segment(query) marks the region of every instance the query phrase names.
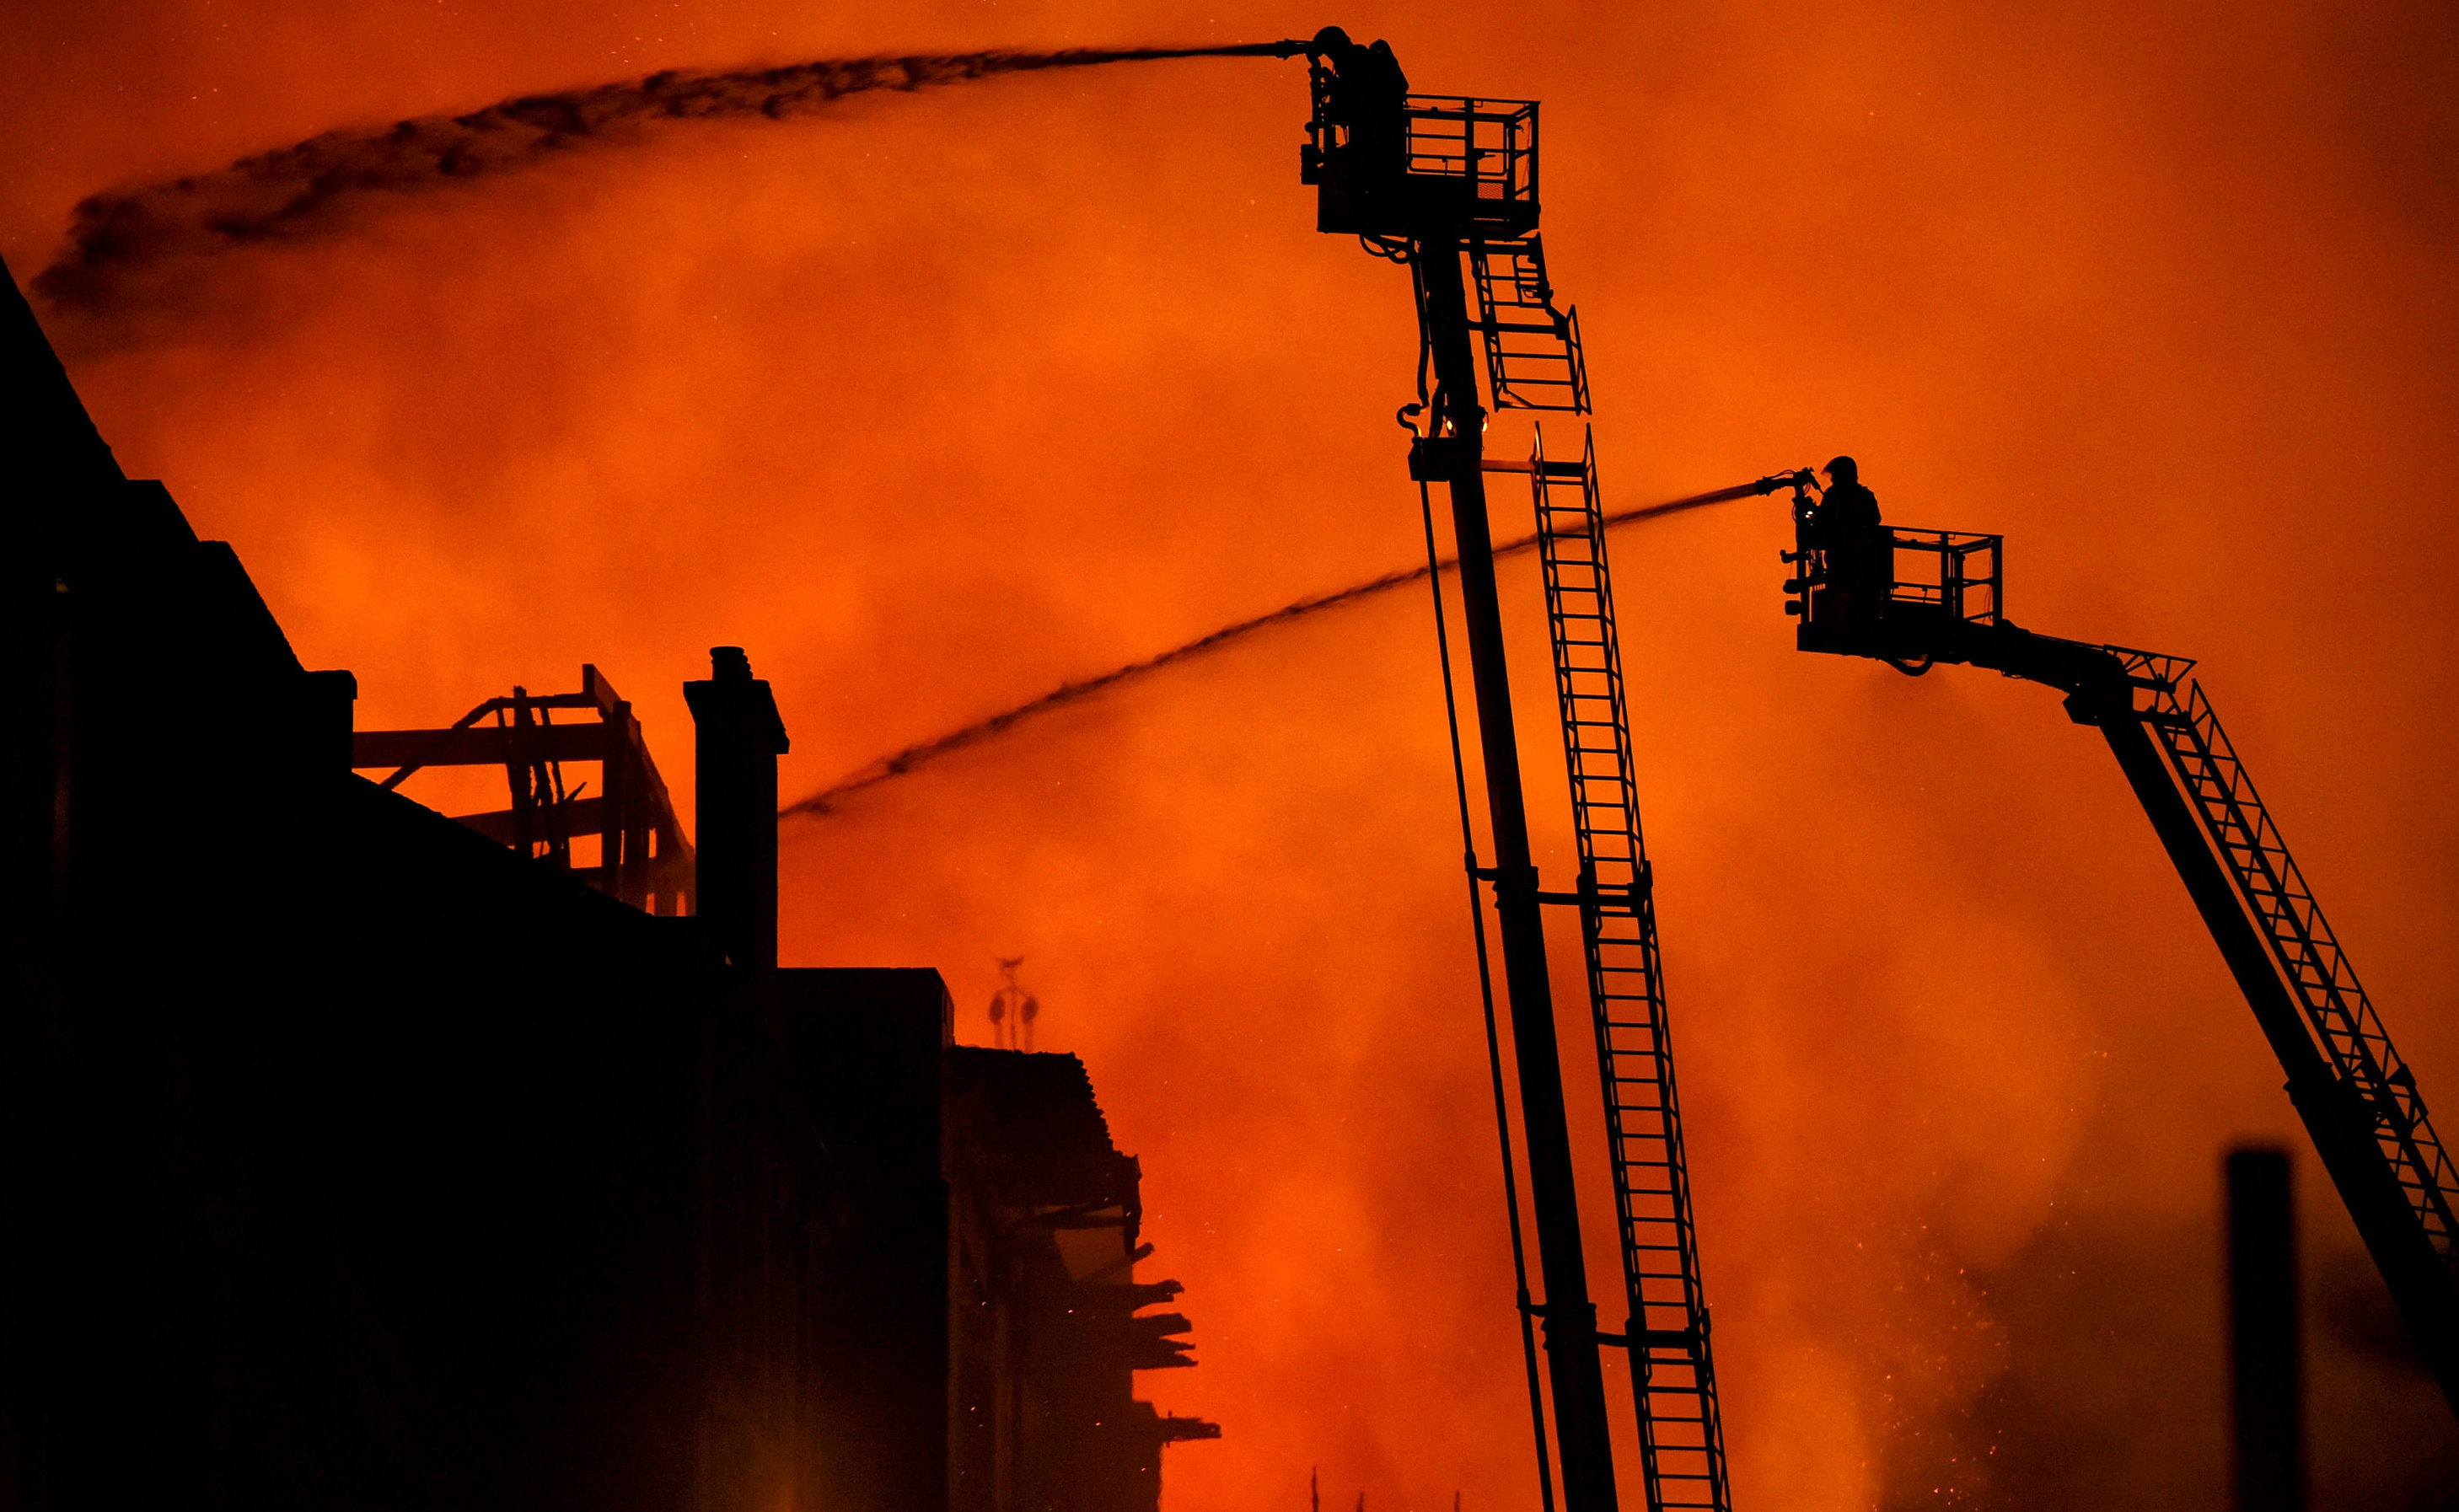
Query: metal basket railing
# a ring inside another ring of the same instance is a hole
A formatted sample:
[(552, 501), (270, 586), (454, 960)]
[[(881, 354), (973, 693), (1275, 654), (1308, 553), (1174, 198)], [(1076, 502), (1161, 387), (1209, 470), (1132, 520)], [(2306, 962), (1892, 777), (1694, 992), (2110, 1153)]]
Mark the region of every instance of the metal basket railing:
[(1538, 200), (1538, 103), (1533, 101), (1414, 94), (1406, 101), (1407, 173), (1416, 176), (1465, 178), (1471, 182), (1478, 200), (1534, 204)]
[(1999, 624), (2003, 609), (2003, 536), (1971, 533), (1889, 528), (1892, 555), (1889, 604), (1934, 608), (1950, 619), (1980, 624)]

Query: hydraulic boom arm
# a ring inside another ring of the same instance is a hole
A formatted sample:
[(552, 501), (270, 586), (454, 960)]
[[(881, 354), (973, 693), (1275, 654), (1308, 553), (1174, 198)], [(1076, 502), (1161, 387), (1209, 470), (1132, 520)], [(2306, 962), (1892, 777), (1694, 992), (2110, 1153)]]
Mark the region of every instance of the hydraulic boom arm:
[(2063, 690), (2070, 718), (2101, 729), (2285, 1073), (2287, 1092), (2429, 1368), (2456, 1412), (2459, 1405), (2459, 1175), (2431, 1125), (2413, 1073), (2400, 1057), (2207, 699), (2182, 658), (2039, 636), (2004, 620), (2000, 537), (1931, 531), (1884, 530), (1887, 593), (1865, 606), (1831, 593), (1828, 557), (1837, 545), (1804, 526), (1787, 590), (1802, 650), (1876, 658), (1916, 675), (1938, 662), (1979, 665)]

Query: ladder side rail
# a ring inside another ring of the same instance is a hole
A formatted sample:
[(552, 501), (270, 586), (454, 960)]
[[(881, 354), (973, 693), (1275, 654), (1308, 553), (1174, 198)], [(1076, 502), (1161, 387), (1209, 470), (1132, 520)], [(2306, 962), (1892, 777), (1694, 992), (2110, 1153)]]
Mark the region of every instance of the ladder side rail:
[(1472, 246), (1469, 261), (1480, 309), (1481, 331), (1490, 391), (1498, 408), (1507, 405), (1510, 385), (1496, 329), (1497, 317), (1493, 269), (1483, 243)]
[[(2178, 705), (2187, 723), (2175, 731), (2178, 738), (2193, 741), (2199, 758), (2229, 774), (2218, 801), (2225, 804), (2230, 827), (2243, 834), (2251, 862), (2259, 865), (2271, 893), (2284, 906), (2301, 955), (2310, 957), (2322, 975), (2324, 1002), (2315, 1005), (2348, 1022), (2362, 1051), (2371, 1040), (2387, 1051), (2388, 1042), (2353, 971), (2296, 863), (2198, 682), (2189, 682), (2186, 699)], [(2363, 1026), (2367, 1019), (2376, 1026), (2370, 1035)], [(2317, 1028), (2331, 1033), (2318, 1016)]]
[(2242, 766), (2205, 706), (2195, 710), (2190, 700), (2186, 724), (2171, 733), (2172, 742), (2182, 748), (2190, 743), (2209, 775), (2199, 793), (2233, 844), (2232, 854), (2291, 981), (2342, 1071), (2373, 1082), (2385, 1082), (2397, 1060), (2344, 956)]
[[(1581, 495), (1577, 509), (1554, 504), (1540, 445), (1531, 472), (1581, 867), (1583, 936), (1598, 1040), (1609, 1153), (1630, 1315), (1628, 1343), (1650, 1506), (1727, 1508), (1726, 1469), (1671, 1054), (1653, 900), (1640, 831), (1629, 714), (1615, 631), (1591, 434), (1579, 470)], [(1635, 1057), (1648, 1062), (1645, 1075), (1624, 1075), (1624, 1061)], [(1593, 798), (1591, 786), (1610, 788), (1610, 798)], [(1589, 729), (1612, 735), (1591, 745)], [(1634, 1169), (1650, 1173), (1644, 1186), (1633, 1179)], [(1650, 1283), (1672, 1283), (1670, 1297)]]
[[(1692, 1394), (1697, 1397), (1696, 1428), (1703, 1441), (1693, 1447), (1706, 1460), (1697, 1478), (1706, 1480), (1712, 1507), (1728, 1506), (1725, 1457), (1708, 1332), (1709, 1327), (1682, 1128), (1652, 885), (1640, 827), (1633, 746), (1607, 556), (1607, 533), (1591, 430), (1586, 437), (1580, 480), (1587, 540), (1591, 546), (1624, 804), (1624, 838), (1632, 866), (1631, 892), (1651, 1020), (1650, 1061), (1656, 1073), (1657, 1115), (1662, 1127), (1669, 1216), (1673, 1228)], [(1586, 914), (1599, 912), (1593, 899)]]
[(1591, 413), (1591, 409), (1577, 306), (1573, 306), (1566, 315), (1566, 338), (1573, 393), (1573, 411), (1582, 414)]
[[(1604, 1083), (1604, 1113), (1629, 1314), (1625, 1339), (1632, 1376), (1644, 1491), (1650, 1509), (1665, 1507), (1663, 1453), (1653, 1398), (1653, 1352), (1630, 1339), (1649, 1331), (1645, 1278), (1639, 1265), (1640, 1248), (1627, 1160), (1628, 1142), (1617, 1087), (1617, 1056), (1609, 1021), (1611, 995), (1601, 955), (1601, 922), (1596, 908), (1595, 836), (1586, 809), (1587, 774), (1581, 705), (1589, 698), (1578, 689), (1568, 633), (1570, 585), (1540, 431), (1533, 444), (1530, 479), (1573, 810), (1573, 828), (1581, 863), (1583, 943)], [(1643, 961), (1642, 1004), (1651, 1031), (1656, 1027), (1654, 973)], [(1614, 754), (1619, 756), (1624, 735), (1616, 721)], [(1581, 536), (1586, 536), (1586, 513), (1582, 510)]]
[[(1498, 408), (1519, 408), (1587, 414), (1590, 410), (1586, 368), (1576, 310), (1558, 310), (1545, 266), (1542, 238), (1533, 232), (1515, 240), (1479, 239), (1470, 247), (1489, 387)], [(1497, 259), (1508, 265), (1498, 271)]]
[(1530, 475), (1551, 644), (1573, 808), (1573, 829), (1580, 854), (1584, 955), (1603, 1070), (1606, 1132), (1617, 1213), (1617, 1235), (1630, 1319), (1625, 1336), (1633, 1381), (1644, 1489), (1650, 1508), (1663, 1507), (1661, 1451), (1650, 1388), (1651, 1352), (1629, 1344), (1630, 1333), (1647, 1331), (1643, 1278), (1639, 1270), (1619, 1097), (1596, 911), (1592, 831), (1586, 807), (1588, 782), (1581, 706), (1584, 701), (1571, 659), (1567, 620), (1571, 614), (1564, 543), (1544, 455), (1542, 430), (1533, 442)]
[[(1699, 1271), (1684, 1137), (1672, 1070), (1672, 1053), (1663, 1018), (1659, 1018), (1651, 1060), (1660, 1068), (1657, 1109), (1663, 1127), (1664, 1198), (1675, 1234), (1671, 1246), (1679, 1278), (1684, 1323), (1677, 1335), (1634, 1351), (1635, 1389), (1649, 1392), (1651, 1418), (1671, 1417), (1655, 1398), (1670, 1394), (1695, 1398), (1693, 1413), (1675, 1418), (1689, 1426), (1699, 1440), (1681, 1446), (1698, 1459), (1702, 1468), (1687, 1474), (1667, 1470), (1664, 1478), (1703, 1480), (1708, 1492), (1707, 1502), (1675, 1503), (1669, 1496), (1662, 1504), (1705, 1505), (1721, 1510), (1730, 1506), (1726, 1459), (1709, 1334), (1709, 1319)], [(1641, 931), (1652, 941), (1657, 930), (1652, 897), (1642, 895)], [(1657, 1372), (1668, 1367), (1690, 1373), (1687, 1383), (1676, 1382), (1671, 1390), (1658, 1384)], [(1639, 1361), (1644, 1353), (1648, 1375), (1638, 1376)]]
[(2175, 682), (2155, 693), (2154, 728), (2196, 810), (2337, 1072), (2359, 1087), (2373, 1114), (2375, 1141), (2400, 1178), (2418, 1221), (2445, 1261), (2459, 1257), (2459, 1175), (2432, 1127), (2409, 1069), (2399, 1055), (2200, 685), (2187, 679), (2182, 698)]
[[(1573, 804), (1574, 835), (1580, 856), (1585, 914), (1598, 914), (1600, 831), (1591, 810), (1607, 807), (1628, 816), (1636, 809), (1635, 792), (1630, 779), (1627, 717), (1618, 694), (1618, 667), (1584, 668), (1573, 665), (1568, 622), (1575, 618), (1599, 621), (1598, 639), (1584, 643), (1610, 650), (1612, 640), (1596, 587), (1575, 588), (1566, 581), (1565, 536), (1558, 524), (1541, 455), (1531, 476), (1540, 523), (1540, 557), (1544, 568)], [(1653, 1037), (1662, 995), (1659, 970), (1649, 931), (1633, 942), (1641, 949), (1638, 1004), (1650, 1015), (1645, 1029)], [(1608, 969), (1600, 961), (1591, 964), (1596, 1007), (1620, 998), (1602, 977)], [(1635, 1222), (1617, 1160), (1616, 1193), (1627, 1242)], [(1608, 1078), (1615, 1078), (1614, 1059), (1623, 1052), (1604, 1037), (1608, 1020), (1601, 1015), (1598, 1024)], [(1618, 1155), (1627, 1133), (1619, 1127), (1619, 1109), (1608, 1097), (1608, 1136)], [(1606, 689), (1602, 695), (1579, 689), (1581, 672), (1603, 671)], [(1611, 731), (1611, 746), (1589, 746), (1580, 732), (1588, 727)], [(1583, 718), (1583, 705), (1602, 696), (1608, 701), (1604, 719)], [(1610, 784), (1615, 795), (1602, 803), (1587, 795), (1590, 783)], [(1603, 775), (1590, 775), (1587, 756), (1609, 756), (1612, 765)], [(1585, 550), (1593, 551), (1584, 499), (1578, 541)], [(1617, 858), (1636, 871), (1645, 861), (1634, 845)], [(1602, 943), (1601, 918), (1584, 919), (1587, 935)], [(1592, 606), (1586, 614), (1571, 608), (1568, 600), (1575, 592)], [(1637, 1273), (1629, 1275), (1635, 1308), (1640, 1298)]]
[[(2413, 1082), (2293, 859), (2197, 683), (2189, 683), (2184, 701), (2168, 696), (2183, 722), (2161, 728), (2175, 763), (2193, 755), (2218, 774), (2199, 784), (2180, 766), (2222, 851), (2336, 1070), (2363, 1088), (2382, 1125), (2393, 1132), (2386, 1152), (2426, 1179), (2425, 1190), (2433, 1194), (2418, 1216), (2448, 1240), (2451, 1228), (2448, 1212), (2449, 1163), (2427, 1123)], [(2424, 1142), (2409, 1137), (2420, 1124), (2427, 1130)]]
[[(1609, 585), (1594, 581), (1580, 592), (1596, 606), (1587, 617), (1600, 622), (1595, 645), (1605, 657), (1602, 692), (1581, 693), (1575, 687), (1578, 670), (1569, 664), (1566, 621), (1572, 617), (1563, 578), (1562, 533), (1547, 529), (1552, 579), (1549, 590), (1558, 643), (1558, 679), (1563, 689), (1566, 730), (1576, 787), (1574, 825), (1591, 934), (1600, 945), (1607, 943), (1603, 924), (1604, 867), (1611, 864), (1631, 873), (1614, 884), (1644, 906), (1644, 855), (1633, 820), (1637, 806), (1626, 706), (1622, 696), (1608, 607)], [(1597, 1001), (1603, 1006), (1619, 998), (1636, 1002), (1648, 1016), (1642, 1027), (1652, 1039), (1647, 1053), (1652, 1061), (1662, 1056), (1662, 986), (1660, 959), (1651, 920), (1631, 908), (1637, 934), (1626, 943), (1638, 952), (1639, 995), (1616, 994), (1602, 977), (1610, 969), (1598, 962)], [(1581, 743), (1576, 732), (1582, 724), (1611, 732), (1611, 745), (1592, 747)], [(1617, 1060), (1631, 1051), (1606, 1039), (1601, 1043), (1608, 1076), (1618, 1076)], [(1631, 1208), (1629, 1182), (1623, 1181), (1617, 1193), (1626, 1230), (1641, 1221)], [(1590, 553), (1596, 547), (1584, 499), (1578, 541)], [(1589, 775), (1581, 756), (1607, 756), (1610, 764), (1603, 775)], [(1582, 720), (1579, 704), (1603, 700), (1608, 704), (1600, 719)], [(1587, 783), (1610, 785), (1614, 796), (1601, 803), (1586, 795)], [(1621, 817), (1607, 828), (1595, 822), (1594, 809), (1608, 808)], [(1623, 1142), (1635, 1136), (1616, 1126), (1608, 1135)], [(1602, 853), (1599, 842), (1616, 843), (1617, 855)], [(1619, 1107), (1608, 1105), (1608, 1124), (1619, 1124)], [(1633, 1274), (1635, 1303), (1644, 1304)], [(1600, 1018), (1601, 1034), (1610, 1020)]]
[[(1679, 1130), (1671, 1116), (1674, 1101), (1660, 947), (1638, 818), (1634, 755), (1616, 632), (1612, 617), (1610, 580), (1606, 563), (1602, 509), (1596, 489), (1592, 439), (1582, 466), (1582, 522), (1592, 557), (1614, 746), (1615, 780), (1620, 789), (1622, 822), (1617, 839), (1624, 845), (1631, 868), (1643, 985), (1655, 1041), (1651, 1048), (1670, 1141), (1678, 1146)], [(1685, 1307), (1695, 1314), (1700, 1299), (1689, 1231), (1689, 1205), (1686, 1191), (1674, 1205), (1673, 1220), (1681, 1249)], [(1598, 835), (1583, 829), (1583, 861), (1593, 870)], [(1684, 1175), (1678, 1158), (1671, 1160), (1677, 1178)]]
[[(2087, 698), (2083, 712), (2099, 727), (2285, 1076), (2287, 1096), (2430, 1371), (2454, 1410), (2459, 1410), (2459, 1285), (2423, 1228), (2392, 1165), (2374, 1142), (2370, 1119), (2353, 1084), (2336, 1075), (2270, 951), (2155, 732), (2164, 714), (2133, 708), (2125, 682), (2102, 691), (2041, 666), (2016, 663), (1998, 668), (2070, 690), (2070, 698)], [(2160, 685), (2133, 676), (2135, 688)]]

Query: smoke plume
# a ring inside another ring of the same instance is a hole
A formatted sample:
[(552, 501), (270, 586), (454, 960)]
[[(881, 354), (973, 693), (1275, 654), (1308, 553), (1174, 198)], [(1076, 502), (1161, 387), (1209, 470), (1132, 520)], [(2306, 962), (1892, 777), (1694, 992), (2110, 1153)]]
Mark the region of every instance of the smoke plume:
[(378, 197), (410, 195), (545, 164), (581, 150), (639, 143), (670, 123), (750, 119), (785, 120), (813, 115), (847, 96), (881, 91), (911, 92), (1009, 74), (1206, 56), (1288, 56), (1296, 45), (1276, 43), (1208, 48), (1067, 49), (829, 59), (779, 67), (718, 72), (666, 71), (637, 79), (513, 98), (469, 114), (417, 116), (382, 128), (339, 128), (288, 147), (249, 156), (214, 172), (96, 194), (78, 204), (73, 215), (70, 249), (33, 280), (36, 288), (56, 305), (96, 312), (123, 300), (137, 275), (177, 258), (206, 258), (254, 244), (330, 234)]
[[(1094, 694), (1233, 644), (1259, 632), (1426, 579), (1434, 570), (1456, 570), (1459, 558), (1447, 556), (1433, 565), (1398, 570), (1332, 593), (1300, 598), (1280, 609), (1233, 623), (1166, 651), (1087, 679), (1070, 681), (1026, 703), (878, 759), (826, 788), (781, 808), (781, 816), (831, 814), (839, 802), (856, 792), (909, 774), (937, 759), (1008, 732), (1019, 725), (1071, 705)], [(1729, 490), (1605, 514), (1604, 522), (1608, 529), (1734, 500), (1738, 491)], [(1533, 533), (1495, 545), (1497, 560), (1535, 550), (1539, 537)]]

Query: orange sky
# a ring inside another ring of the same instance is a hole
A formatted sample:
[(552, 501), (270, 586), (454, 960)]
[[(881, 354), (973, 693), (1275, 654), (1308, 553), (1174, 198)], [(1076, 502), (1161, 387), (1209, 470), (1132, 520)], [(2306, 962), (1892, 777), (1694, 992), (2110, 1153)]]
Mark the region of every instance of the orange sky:
[[(1894, 522), (2006, 532), (2013, 616), (2037, 629), (2193, 655), (2429, 1098), (2459, 1096), (2459, 842), (2446, 710), (2459, 691), (2459, 595), (2447, 556), (2459, 352), (2459, 23), (2431, 7), (2031, 4), (1946, 16), (1915, 5), (1394, 7), (1329, 14), (1251, 6), (706, 4), (96, 0), (7, 10), (0, 246), (22, 282), (57, 252), (71, 204), (100, 186), (201, 168), (320, 131), (650, 71), (913, 49), (1272, 39), (1334, 21), (1392, 39), (1418, 88), (1542, 97), (1551, 271), (1584, 318), (1608, 504), (1636, 504), (1855, 452)], [(1000, 79), (789, 124), (718, 125), (386, 207), (350, 235), (237, 255), (106, 323), (52, 323), (73, 373), (131, 473), (165, 478), (201, 533), (234, 542), (309, 664), (356, 670), (363, 727), (437, 724), (513, 683), (563, 690), (592, 660), (633, 700), (687, 812), (691, 743), (678, 684), (732, 641), (778, 689), (796, 795), (898, 746), (1217, 626), (1412, 560), (1419, 548), (1393, 408), (1411, 395), (1405, 275), (1312, 230), (1294, 162), (1305, 96), (1298, 65), (1227, 61)], [(1923, 680), (1790, 650), (1776, 506), (1737, 505), (1619, 536), (1615, 560), (1738, 1503), (1752, 1511), (1949, 1504), (2217, 1508), (2224, 1503), (2215, 1191), (2225, 1141), (2296, 1135), (2276, 1070), (2102, 746), (2040, 690), (1952, 668)], [(1169, 1452), (1169, 1512), (1298, 1507), (1314, 1464), (1332, 1502), (1393, 1509), (1533, 1505), (1499, 1191), (1424, 598), (1408, 592), (1260, 637), (788, 827), (784, 850), (788, 964), (936, 964), (977, 1040), (998, 955), (1024, 954), (1049, 1046), (1085, 1055), (1122, 1146), (1144, 1157), (1156, 1275), (1186, 1281), (1202, 1369), (1145, 1378), (1158, 1401), (1225, 1422), (1227, 1438)], [(2403, 1507), (2459, 1462), (2459, 1437), (2429, 1386), (2364, 1347), (2385, 1309), (2302, 1141), (2320, 1507)], [(1561, 877), (1566, 842), (1531, 566), (1503, 574), (1542, 863)], [(1599, 1293), (1614, 1289), (1601, 1169), (1587, 1207)]]

